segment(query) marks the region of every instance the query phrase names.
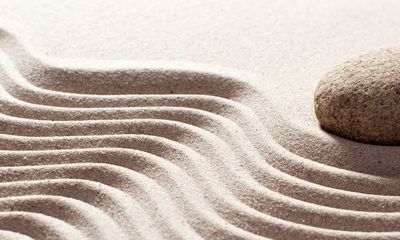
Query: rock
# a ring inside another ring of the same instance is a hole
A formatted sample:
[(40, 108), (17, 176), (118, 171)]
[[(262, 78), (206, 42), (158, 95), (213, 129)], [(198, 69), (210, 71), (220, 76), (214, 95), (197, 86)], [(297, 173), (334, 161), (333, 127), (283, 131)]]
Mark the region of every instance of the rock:
[(387, 145), (400, 145), (400, 49), (396, 48), (378, 50), (346, 62), (336, 67), (323, 78), (318, 85), (314, 97), (315, 111), (318, 119), (322, 127), (328, 131), (337, 135), (354, 140), (369, 143)]

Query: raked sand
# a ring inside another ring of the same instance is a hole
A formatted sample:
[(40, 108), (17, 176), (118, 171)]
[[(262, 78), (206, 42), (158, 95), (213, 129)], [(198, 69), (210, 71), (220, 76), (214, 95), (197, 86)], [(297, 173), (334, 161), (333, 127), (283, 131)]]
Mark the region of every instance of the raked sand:
[[(313, 1), (290, 3), (239, 2), (157, 3), (123, 2), (119, 5), (89, 1), (93, 5), (39, 2), (35, 5), (6, 2), (0, 24), (0, 239), (400, 239), (400, 147), (362, 144), (331, 135), (320, 129), (313, 110), (313, 91), (320, 77), (335, 64), (366, 50), (397, 43), (400, 36), (395, 27), (400, 25), (396, 12), (389, 2), (371, 1), (324, 3)], [(51, 21), (53, 16), (66, 16), (72, 14), (67, 20)], [(30, 9), (35, 9), (39, 12), (24, 16)], [(79, 19), (88, 25), (75, 25)], [(116, 17), (104, 20), (103, 14)], [(39, 32), (50, 34), (44, 38)], [(21, 6), (18, 11), (11, 6)]]

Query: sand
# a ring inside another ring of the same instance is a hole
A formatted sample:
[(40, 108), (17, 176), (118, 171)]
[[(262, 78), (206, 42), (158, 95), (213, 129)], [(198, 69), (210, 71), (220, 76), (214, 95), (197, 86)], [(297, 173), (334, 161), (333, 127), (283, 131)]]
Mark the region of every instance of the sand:
[[(277, 106), (280, 98), (285, 98), (285, 92), (276, 87), (277, 80), (270, 80), (258, 72), (209, 64), (168, 61), (103, 61), (101, 57), (90, 60), (80, 60), (46, 56), (33, 48), (25, 29), (14, 23), (3, 21), (0, 27), (0, 76), (1, 82), (0, 113), (0, 237), (7, 239), (355, 239), (400, 239), (400, 180), (397, 176), (400, 169), (400, 148), (359, 143), (333, 136), (320, 129), (311, 108), (304, 107), (299, 113), (287, 107), (287, 103), (295, 102), (295, 97)], [(303, 96), (312, 96), (314, 81), (304, 81), (306, 92)]]

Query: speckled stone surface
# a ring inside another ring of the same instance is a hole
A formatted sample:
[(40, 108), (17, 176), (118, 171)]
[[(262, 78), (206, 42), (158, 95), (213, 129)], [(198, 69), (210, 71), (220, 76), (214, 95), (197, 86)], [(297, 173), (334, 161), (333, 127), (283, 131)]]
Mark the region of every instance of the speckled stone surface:
[(362, 142), (386, 145), (396, 145), (400, 144), (400, 49), (396, 48), (389, 48), (374, 51), (339, 65), (322, 78), (318, 85), (315, 94), (315, 111), (322, 127), (331, 132), (344, 137)]

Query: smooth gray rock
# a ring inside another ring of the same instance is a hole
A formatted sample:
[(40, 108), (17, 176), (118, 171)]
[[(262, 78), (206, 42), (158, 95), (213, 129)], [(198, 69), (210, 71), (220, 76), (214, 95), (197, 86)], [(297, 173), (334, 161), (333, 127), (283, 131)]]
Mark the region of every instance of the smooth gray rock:
[(343, 137), (362, 142), (369, 143), (387, 145), (400, 145), (400, 49), (396, 48), (390, 49), (383, 49), (366, 54), (337, 66), (320, 81), (317, 87), (314, 98), (315, 110), (318, 119), (322, 127), (330, 132)]

